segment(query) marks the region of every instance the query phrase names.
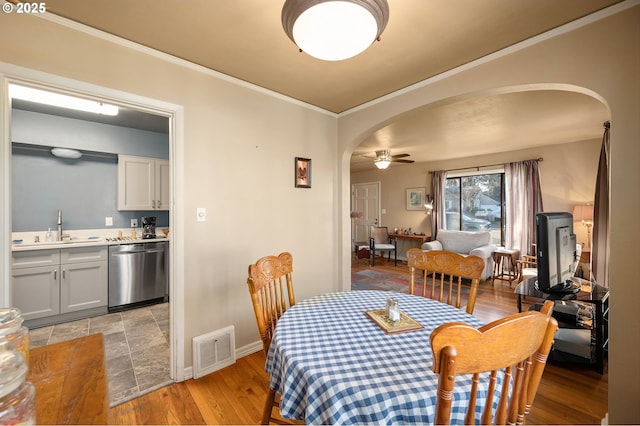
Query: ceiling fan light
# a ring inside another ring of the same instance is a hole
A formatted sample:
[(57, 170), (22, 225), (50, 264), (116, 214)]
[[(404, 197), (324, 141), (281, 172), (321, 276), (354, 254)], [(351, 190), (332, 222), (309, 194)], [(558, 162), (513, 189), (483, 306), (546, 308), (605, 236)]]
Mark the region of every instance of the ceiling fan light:
[(282, 24), (287, 35), (304, 52), (319, 59), (330, 61), (344, 60), (357, 55), (365, 50), (380, 36), (387, 24), (389, 13), (387, 0), (286, 0), (282, 10)]
[(379, 169), (384, 169), (388, 168), (391, 163), (391, 161), (384, 159), (380, 160), (378, 160), (374, 161), (375, 166)]

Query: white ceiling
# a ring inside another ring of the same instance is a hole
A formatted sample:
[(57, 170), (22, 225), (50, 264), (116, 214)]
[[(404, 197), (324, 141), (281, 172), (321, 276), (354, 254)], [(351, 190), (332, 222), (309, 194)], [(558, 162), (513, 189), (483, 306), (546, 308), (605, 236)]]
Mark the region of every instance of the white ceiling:
[[(46, 0), (47, 11), (155, 49), (336, 113), (340, 113), (545, 32), (619, 2), (612, 0), (389, 0), (390, 20), (380, 40), (355, 58), (338, 62), (321, 61), (299, 52), (283, 31), (280, 16), (283, 0)], [(391, 148), (392, 154), (409, 153), (415, 161), (454, 158), (464, 151), (464, 156), (512, 150), (516, 141), (518, 148), (588, 139), (601, 136), (603, 121), (608, 118), (606, 108), (591, 98), (580, 94), (549, 90), (505, 94), (468, 99), (449, 104), (420, 110), (403, 117), (374, 133), (357, 148), (352, 159), (352, 171), (372, 166), (372, 161), (361, 154), (372, 155), (376, 149)]]

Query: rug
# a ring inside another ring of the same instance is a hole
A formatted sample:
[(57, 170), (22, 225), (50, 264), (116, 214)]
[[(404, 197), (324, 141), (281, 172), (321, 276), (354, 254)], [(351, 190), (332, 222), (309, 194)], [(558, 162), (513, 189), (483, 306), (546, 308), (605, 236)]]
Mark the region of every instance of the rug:
[[(403, 293), (408, 293), (409, 285), (409, 277), (404, 275), (391, 272), (369, 269), (351, 273), (351, 290), (374, 290), (391, 291)], [(416, 294), (421, 294), (423, 284), (421, 277), (416, 279)], [(462, 294), (469, 294), (469, 288), (464, 286), (463, 281)], [(483, 293), (478, 289), (477, 296)], [(446, 292), (449, 287), (445, 287)]]

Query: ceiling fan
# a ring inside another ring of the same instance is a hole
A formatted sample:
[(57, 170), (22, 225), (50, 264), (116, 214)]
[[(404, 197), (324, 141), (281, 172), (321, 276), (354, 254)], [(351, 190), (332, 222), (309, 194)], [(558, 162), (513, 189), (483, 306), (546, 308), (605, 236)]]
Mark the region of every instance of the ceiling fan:
[(403, 159), (411, 155), (406, 153), (401, 154), (391, 155), (390, 150), (388, 149), (375, 151), (376, 155), (374, 163), (378, 169), (386, 169), (392, 162), (403, 163), (414, 163), (414, 160)]

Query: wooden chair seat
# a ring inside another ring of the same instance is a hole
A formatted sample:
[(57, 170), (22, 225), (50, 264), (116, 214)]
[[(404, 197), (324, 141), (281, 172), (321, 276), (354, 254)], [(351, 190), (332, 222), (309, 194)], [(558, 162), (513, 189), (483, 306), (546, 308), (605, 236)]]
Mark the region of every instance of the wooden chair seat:
[[(454, 252), (439, 250), (432, 250), (424, 251), (418, 248), (412, 248), (407, 251), (407, 257), (410, 274), (409, 293), (433, 299), (461, 308), (462, 303), (463, 279), (470, 279), (469, 290), (465, 311), (472, 315), (474, 308), (480, 279), (485, 266), (484, 259), (474, 255), (465, 256)], [(420, 275), (422, 279), (422, 286), (420, 292), (416, 281)], [(426, 291), (429, 286), (431, 291)]]
[[(558, 327), (557, 321), (551, 317), (553, 302), (547, 301), (540, 312), (532, 311), (516, 314), (493, 322), (477, 329), (464, 323), (456, 322), (444, 324), (435, 329), (430, 336), (432, 350), (434, 358), (433, 371), (439, 375), (435, 425), (449, 424), (451, 412), (451, 399), (455, 385), (456, 375), (463, 374), (473, 374), (473, 381), (465, 418), (465, 424), (476, 424), (475, 414), (476, 410), (478, 385), (482, 379), (488, 383), (488, 396), (482, 409), (480, 424), (523, 424), (532, 406), (555, 334)], [(502, 377), (501, 389), (495, 413), (493, 411), (493, 395), (500, 377)]]

